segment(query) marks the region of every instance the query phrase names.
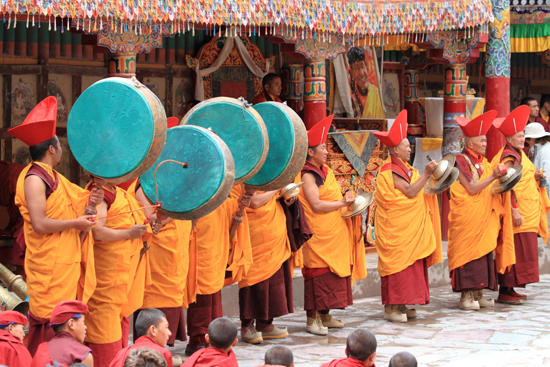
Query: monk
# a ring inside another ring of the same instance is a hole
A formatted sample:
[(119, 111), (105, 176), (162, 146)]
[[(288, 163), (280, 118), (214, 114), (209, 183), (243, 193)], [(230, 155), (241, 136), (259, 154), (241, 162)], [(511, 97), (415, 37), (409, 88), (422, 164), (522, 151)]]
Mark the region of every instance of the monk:
[(407, 309), (406, 305), (423, 304), (429, 303), (429, 290), (428, 267), (442, 261), (439, 209), (436, 195), (428, 195), (424, 193), (424, 186), (437, 166), (435, 161), (429, 162), (422, 175), (407, 163), (410, 159), (411, 149), (406, 135), (407, 129), (407, 111), (403, 110), (397, 117), (389, 132), (374, 132), (375, 136), (388, 147), (390, 155), (383, 164), (377, 176), (375, 193), (376, 211), (375, 215), (376, 245), (379, 257), (378, 270), (381, 276), (381, 284), (382, 302), (385, 306), (384, 319), (400, 322), (407, 322), (408, 318), (416, 318), (416, 309)]
[[(472, 120), (458, 116), (457, 121), (465, 137), (465, 148), (463, 153), (456, 156), (456, 164), (459, 169), (458, 179), (450, 188), (451, 193), (448, 240), (448, 261), (453, 292), (461, 292), (459, 308), (466, 310), (477, 310), (481, 307), (494, 307), (494, 300), (483, 298), (482, 289), (498, 290), (497, 273), (502, 273), (515, 262), (511, 211), (509, 193), (501, 195), (492, 195), (490, 185), (504, 174), (498, 167), (493, 168), (485, 157), (487, 142), (486, 133), (492, 125), (497, 111), (490, 111)], [(496, 260), (494, 255), (496, 249)]]
[(211, 367), (215, 366), (232, 367), (239, 367), (232, 348), (238, 343), (237, 334), (237, 328), (234, 322), (227, 318), (221, 317), (212, 321), (208, 327), (208, 333), (205, 335), (206, 343), (210, 344), (210, 347), (201, 349), (195, 353), (183, 363), (182, 367)]
[(497, 301), (501, 303), (520, 305), (527, 299), (526, 295), (517, 293), (513, 287), (520, 287), (524, 288), (526, 284), (539, 282), (538, 248), (537, 233), (543, 238), (545, 243), (548, 237), (547, 213), (550, 208), (550, 203), (544, 187), (539, 186), (540, 179), (543, 175), (543, 171), (535, 171), (535, 167), (522, 150), (524, 146), (524, 129), (529, 118), (530, 108), (523, 105), (514, 110), (504, 119), (499, 119), (493, 124), (506, 136), (506, 144), (492, 160), (493, 167), (499, 164), (503, 164), (509, 169), (519, 164), (523, 167), (522, 171), (523, 175), (512, 191), (511, 198), (511, 210), (514, 236), (515, 264), (503, 274), (499, 274), (498, 280), (500, 287)]
[[(95, 242), (95, 259), (97, 282), (96, 291), (88, 302), (89, 311), (87, 318), (88, 333), (85, 340), (93, 351), (95, 367), (107, 367), (121, 349), (127, 346), (129, 334), (129, 316), (142, 306), (145, 288), (151, 283), (148, 253), (144, 244), (151, 236), (151, 228), (145, 224), (146, 217), (143, 210), (136, 210), (142, 207), (133, 195), (107, 181), (104, 185), (105, 198), (98, 207), (99, 222), (92, 231)], [(87, 188), (92, 189), (96, 186), (94, 177), (88, 184)]]
[(321, 365), (321, 367), (358, 367), (363, 366), (370, 367), (375, 365), (377, 341), (373, 333), (364, 329), (356, 329), (349, 335), (347, 339), (345, 352), (348, 358), (338, 360), (334, 360), (328, 363)]
[(134, 344), (119, 351), (114, 360), (111, 362), (110, 367), (124, 367), (125, 360), (132, 350), (140, 348), (148, 348), (158, 351), (167, 360), (167, 367), (173, 367), (172, 354), (166, 348), (167, 343), (171, 335), (167, 319), (163, 312), (153, 308), (142, 310), (137, 317), (135, 323), (135, 328), (137, 332), (137, 339)]
[(417, 367), (417, 361), (415, 357), (411, 353), (407, 352), (400, 352), (396, 354), (390, 359), (389, 366), (390, 367)]
[(168, 365), (166, 360), (161, 353), (156, 350), (148, 348), (138, 348), (130, 351), (124, 362), (123, 367), (140, 367), (144, 366), (151, 367), (167, 367)]
[(18, 178), (21, 172), (25, 167), (19, 164), (5, 161), (0, 161), (0, 206), (6, 206), (9, 217), (9, 222), (7, 227), (5, 228), (14, 239), (12, 248), (9, 256), (7, 259), (7, 263), (18, 266), (18, 272), (24, 272), (24, 256), (26, 248), (25, 240), (23, 230), (23, 219), (20, 213), (19, 209), (15, 203), (15, 196)]
[(279, 98), (282, 90), (282, 83), (281, 79), (278, 75), (273, 73), (269, 73), (263, 77), (262, 82), (262, 93), (255, 96), (251, 103), (256, 104), (268, 101), (281, 102), (283, 101)]
[(44, 342), (39, 346), (36, 354), (33, 359), (31, 367), (45, 367), (54, 361), (69, 366), (75, 363), (81, 363), (93, 367), (93, 357), (91, 353), (91, 349), (83, 344), (86, 333), (85, 316), (87, 312), (87, 306), (83, 303), (79, 301), (64, 301), (56, 305), (53, 311), (50, 320), (50, 326), (55, 330), (55, 336), (48, 342)]
[[(142, 309), (155, 308), (163, 312), (167, 319), (172, 333), (168, 341), (168, 346), (174, 346), (175, 340), (187, 341), (183, 309), (195, 300), (194, 284), (187, 286), (187, 282), (195, 282), (194, 275), (196, 271), (196, 249), (194, 241), (190, 241), (191, 227), (191, 221), (178, 220), (156, 214), (152, 219), (152, 223), (158, 222), (161, 227), (160, 232), (148, 241), (152, 285), (145, 290)], [(144, 206), (150, 206), (151, 204), (146, 197), (138, 179), (127, 191), (135, 194), (136, 199)], [(168, 129), (178, 125), (179, 120), (171, 116), (168, 120)], [(153, 208), (145, 208), (146, 217), (153, 213)], [(138, 311), (133, 316), (137, 317)], [(189, 272), (192, 276), (188, 277)]]
[(292, 268), (289, 260), (291, 256), (291, 249), (287, 229), (287, 223), (283, 205), (289, 206), (295, 203), (295, 197), (288, 200), (278, 200), (277, 196), (279, 190), (264, 192), (260, 191), (251, 197), (250, 207), (246, 209), (248, 220), (252, 250), (253, 262), (248, 271), (239, 282), (239, 301), (242, 341), (250, 343), (259, 343), (266, 339), (278, 339), (288, 336), (287, 327), (280, 328), (273, 325), (273, 319), (293, 312), (292, 275)]
[(316, 335), (328, 335), (328, 328), (344, 328), (343, 320), (333, 318), (329, 313), (330, 309), (342, 309), (353, 303), (351, 288), (352, 281), (366, 277), (366, 265), (364, 245), (360, 228), (360, 215), (350, 219), (341, 218), (341, 209), (353, 202), (349, 195), (342, 196), (341, 190), (333, 172), (325, 163), (327, 155), (326, 140), (333, 116), (329, 116), (318, 123), (308, 131), (308, 154), (306, 162), (301, 172), (301, 178), (304, 183), (298, 199), (304, 206), (305, 217), (313, 235), (302, 247), (304, 266), (302, 271), (304, 279), (304, 305), (307, 315), (306, 331)]
[(25, 336), (24, 328), (28, 321), (24, 315), (16, 311), (2, 311), (0, 314), (0, 365), (3, 365), (13, 367), (27, 367), (32, 363), (32, 358), (28, 350), (23, 344), (23, 340)]
[(277, 345), (272, 347), (266, 352), (264, 357), (265, 365), (278, 366), (290, 367), (294, 367), (293, 358), (293, 353), (287, 346)]
[(28, 346), (30, 352), (33, 356), (39, 344), (52, 338), (55, 333), (48, 325), (52, 310), (60, 301), (78, 299), (86, 303), (95, 289), (95, 278), (93, 258), (93, 237), (87, 234), (95, 223), (95, 211), (87, 204), (98, 205), (103, 199), (103, 192), (99, 189), (89, 192), (72, 183), (52, 168), (60, 163), (62, 156), (62, 148), (55, 133), (57, 112), (57, 100), (53, 97), (48, 97), (37, 105), (29, 114), (21, 126), (7, 130), (14, 136), (28, 145), (32, 161), (20, 174), (17, 183), (15, 202), (19, 209), (24, 220), (23, 228), (26, 245), (25, 266), (29, 296), (29, 325)]
[(250, 204), (250, 196), (246, 193), (241, 194), (237, 189), (233, 188), (231, 195), (222, 205), (208, 215), (198, 220), (195, 226), (195, 232), (191, 239), (196, 242), (198, 254), (198, 266), (196, 280), (196, 302), (189, 305), (187, 313), (187, 321), (189, 340), (185, 353), (189, 356), (198, 350), (207, 347), (206, 335), (208, 331), (208, 325), (215, 319), (223, 316), (221, 297), (221, 290), (224, 286), (240, 280), (243, 274), (252, 263), (252, 253), (251, 249), (247, 215), (243, 215), (243, 222), (238, 226), (235, 237), (230, 239), (230, 228), (233, 217), (239, 210), (244, 211)]

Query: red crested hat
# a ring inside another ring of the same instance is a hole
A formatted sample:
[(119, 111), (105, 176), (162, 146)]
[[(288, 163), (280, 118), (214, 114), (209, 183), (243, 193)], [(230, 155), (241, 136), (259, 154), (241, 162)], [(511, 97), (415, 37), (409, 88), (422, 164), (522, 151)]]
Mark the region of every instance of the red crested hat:
[(64, 301), (57, 304), (54, 308), (51, 315), (50, 320), (50, 326), (59, 325), (64, 323), (72, 318), (79, 318), (83, 314), (87, 314), (88, 307), (83, 302), (79, 301)]
[(57, 101), (55, 97), (50, 96), (40, 102), (27, 116), (22, 124), (22, 125), (9, 129), (8, 132), (15, 137), (22, 141), (29, 146), (33, 146), (49, 140), (55, 135), (56, 129), (57, 107)]
[(167, 118), (167, 127), (168, 129), (174, 127), (178, 125), (180, 120), (176, 117), (171, 117)]
[(499, 118), (494, 121), (494, 126), (500, 130), (505, 136), (511, 136), (517, 133), (517, 132), (524, 131), (528, 121), (530, 114), (530, 107), (526, 105), (521, 105), (515, 109), (505, 118)]
[(495, 110), (491, 110), (471, 120), (461, 116), (456, 119), (457, 122), (461, 129), (463, 133), (466, 137), (475, 137), (485, 135), (489, 129), (492, 125), (497, 113)]
[(314, 147), (321, 144), (326, 142), (326, 139), (332, 122), (335, 115), (330, 115), (319, 122), (315, 125), (307, 132), (308, 138), (308, 147)]
[(396, 146), (407, 137), (407, 110), (402, 110), (396, 118), (388, 132), (382, 132), (378, 131), (373, 133), (382, 143), (388, 147)]
[(19, 312), (15, 311), (3, 311), (1, 312), (0, 313), (0, 328), (4, 328), (10, 324), (19, 324), (26, 325), (28, 321), (26, 316)]

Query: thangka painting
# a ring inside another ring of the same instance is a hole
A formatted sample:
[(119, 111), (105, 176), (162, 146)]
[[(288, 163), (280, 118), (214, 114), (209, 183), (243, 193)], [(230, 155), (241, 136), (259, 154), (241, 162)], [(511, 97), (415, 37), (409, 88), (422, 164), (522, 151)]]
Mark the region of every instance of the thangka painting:
[(36, 84), (36, 76), (24, 75), (26, 76), (13, 76), (12, 83), (12, 100), (11, 123), (12, 127), (20, 125), (36, 104), (35, 90)]
[(23, 166), (27, 166), (31, 161), (30, 153), (27, 145), (18, 139), (14, 138), (12, 140), (12, 162), (23, 165)]
[[(47, 88), (48, 92), (48, 96), (54, 96), (57, 101), (57, 125), (62, 127), (66, 126), (68, 116), (70, 111), (71, 103), (72, 102), (67, 99), (67, 95), (71, 96), (71, 86), (70, 82), (71, 76), (60, 75), (59, 78), (49, 78)], [(62, 80), (64, 79), (70, 79), (68, 80)]]
[(194, 93), (193, 82), (191, 78), (175, 78), (174, 81), (179, 79), (179, 83), (174, 83), (175, 87), (175, 91), (173, 93), (175, 100), (173, 105), (174, 107), (174, 111), (173, 116), (177, 116), (181, 120), (186, 113), (187, 112), (186, 107), (187, 102), (194, 100)]
[(383, 98), (386, 111), (386, 118), (391, 119), (395, 119), (399, 113), (401, 109), (400, 91), (399, 78), (396, 73), (384, 73), (383, 77), (384, 89), (384, 94)]
[[(166, 80), (163, 78), (145, 78), (143, 84), (155, 94), (159, 99), (164, 106), (165, 104), (165, 98), (166, 94), (165, 87)], [(169, 111), (165, 111), (168, 113), (169, 115)]]
[(356, 116), (360, 116), (363, 118), (385, 118), (380, 85), (380, 75), (376, 53), (373, 47), (360, 46), (347, 46), (345, 59), (351, 95), (352, 103)]

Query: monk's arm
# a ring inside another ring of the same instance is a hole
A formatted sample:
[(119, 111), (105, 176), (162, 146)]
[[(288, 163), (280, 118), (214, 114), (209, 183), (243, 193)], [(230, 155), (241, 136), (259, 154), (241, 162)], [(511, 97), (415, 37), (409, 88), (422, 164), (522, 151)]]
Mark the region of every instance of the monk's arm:
[(474, 183), (468, 180), (467, 178), (461, 170), (459, 170), (459, 180), (463, 187), (465, 188), (469, 195), (475, 195), (480, 192), (492, 183), (496, 179), (503, 175), (497, 167), (490, 176), (486, 177), (484, 180)]
[(93, 356), (91, 352), (90, 352), (82, 359), (81, 363), (87, 365), (91, 367), (93, 367)]
[(403, 193), (407, 198), (411, 199), (417, 196), (422, 189), (429, 178), (431, 174), (429, 174), (424, 171), (420, 178), (413, 184), (409, 184), (405, 179), (394, 173), (392, 173), (394, 183), (394, 187)]
[(346, 206), (354, 200), (348, 202), (347, 195), (342, 200), (336, 201), (324, 201), (319, 198), (319, 190), (314, 177), (311, 173), (305, 173), (302, 177), (304, 184), (302, 188), (304, 190), (304, 194), (308, 202), (312, 208), (315, 212), (324, 213), (330, 212), (342, 208)]
[(146, 231), (148, 226), (141, 224), (135, 225), (128, 229), (112, 229), (105, 226), (108, 211), (107, 204), (104, 200), (97, 208), (98, 216), (99, 218), (96, 226), (92, 230), (93, 236), (95, 240), (107, 242), (122, 240), (140, 238)]
[(263, 206), (268, 203), (279, 190), (275, 190), (273, 191), (269, 191), (261, 194), (255, 193), (251, 198), (250, 208), (255, 209), (257, 209)]
[[(140, 186), (136, 192), (136, 198), (145, 208), (146, 206), (145, 211), (146, 218), (150, 216), (154, 209), (154, 208), (150, 207), (146, 207), (152, 205), (146, 197), (141, 187)], [(152, 216), (151, 217), (151, 223), (155, 222), (159, 222), (161, 227), (163, 226), (172, 220), (172, 218), (160, 215), (161, 214), (157, 214)]]
[(46, 185), (42, 179), (35, 175), (31, 175), (25, 179), (24, 187), (25, 199), (26, 199), (32, 226), (34, 231), (41, 234), (54, 233), (61, 232), (66, 230), (75, 229), (85, 232), (89, 231), (95, 222), (87, 220), (95, 217), (91, 215), (85, 215), (72, 220), (60, 220), (48, 218), (46, 216), (47, 205), (46, 198)]

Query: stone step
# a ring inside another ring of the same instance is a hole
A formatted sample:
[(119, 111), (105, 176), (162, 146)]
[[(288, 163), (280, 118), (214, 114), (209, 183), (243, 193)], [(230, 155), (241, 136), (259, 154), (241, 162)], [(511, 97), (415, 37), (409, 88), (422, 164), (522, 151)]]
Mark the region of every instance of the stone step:
[[(381, 295), (381, 277), (377, 270), (378, 254), (369, 254), (367, 257), (367, 268), (368, 274), (366, 278), (355, 282), (352, 290), (354, 299), (358, 299)], [(447, 248), (447, 243), (443, 242), (443, 262), (435, 265), (429, 268), (429, 277), (430, 287), (450, 286), (450, 281), (448, 269)], [(239, 316), (238, 291), (238, 284), (233, 284), (223, 288), (222, 293), (223, 311), (225, 316)], [(296, 309), (303, 310), (304, 300), (304, 281), (301, 273), (301, 269), (295, 269), (293, 281), (293, 288), (294, 306)], [(543, 239), (539, 238), (539, 266), (541, 275), (550, 273), (550, 248), (544, 245)]]

